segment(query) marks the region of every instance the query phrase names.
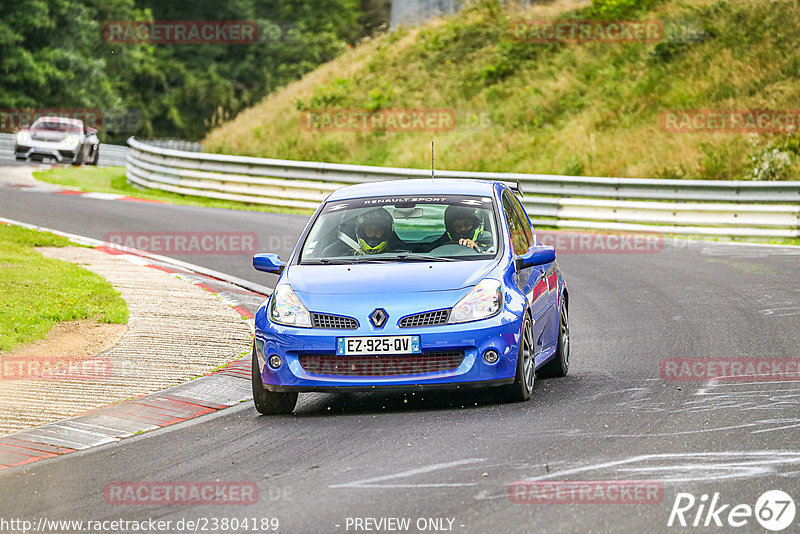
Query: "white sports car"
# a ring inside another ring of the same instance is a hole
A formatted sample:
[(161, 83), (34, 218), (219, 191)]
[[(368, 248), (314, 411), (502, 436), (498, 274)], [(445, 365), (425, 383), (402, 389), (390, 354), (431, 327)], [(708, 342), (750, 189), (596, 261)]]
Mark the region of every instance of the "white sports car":
[(83, 121), (76, 119), (57, 117), (40, 117), (29, 127), (21, 130), (16, 134), (15, 155), (17, 160), (53, 161), (60, 163), (64, 163), (97, 165), (99, 157), (99, 141), (94, 128), (84, 127)]

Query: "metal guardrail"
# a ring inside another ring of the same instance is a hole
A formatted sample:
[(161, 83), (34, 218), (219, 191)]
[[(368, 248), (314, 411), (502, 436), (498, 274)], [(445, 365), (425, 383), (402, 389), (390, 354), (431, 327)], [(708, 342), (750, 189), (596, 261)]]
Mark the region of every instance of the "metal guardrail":
[[(100, 158), (98, 162), (99, 166), (122, 166), (126, 164), (126, 158), (129, 147), (122, 145), (116, 145), (100, 143)], [(0, 161), (5, 160), (15, 160), (14, 150), (15, 140), (15, 135), (11, 133), (0, 133)]]
[(99, 166), (124, 166), (127, 162), (128, 147), (124, 146), (101, 143), (100, 146), (100, 155), (98, 163)]
[(192, 152), (202, 152), (203, 148), (202, 143), (197, 142), (166, 138), (167, 139), (148, 139), (146, 144), (163, 148)]
[[(534, 224), (564, 228), (705, 235), (783, 237), (800, 237), (800, 181), (774, 182), (640, 179), (473, 172), (436, 170), (436, 178), (460, 178), (517, 181), (525, 195), (523, 202)], [(159, 147), (130, 138), (128, 142), (127, 179), (135, 185), (183, 194), (282, 207), (313, 209), (331, 192), (348, 184), (396, 179), (429, 178), (430, 170), (424, 170), (282, 160), (181, 151)]]

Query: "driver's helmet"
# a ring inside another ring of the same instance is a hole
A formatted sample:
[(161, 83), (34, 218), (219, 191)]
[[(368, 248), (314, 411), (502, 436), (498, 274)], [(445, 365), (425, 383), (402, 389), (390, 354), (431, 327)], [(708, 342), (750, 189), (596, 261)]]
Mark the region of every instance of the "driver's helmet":
[(455, 205), (450, 205), (445, 211), (444, 219), (447, 235), (450, 240), (456, 242), (462, 239), (469, 239), (477, 242), (484, 229), (484, 220), (476, 214), (476, 210), (470, 207)]
[(387, 249), (389, 240), (393, 230), (393, 219), (390, 213), (384, 208), (376, 208), (360, 215), (358, 218), (356, 229), (356, 237), (363, 251), (368, 254), (375, 254), (383, 252)]

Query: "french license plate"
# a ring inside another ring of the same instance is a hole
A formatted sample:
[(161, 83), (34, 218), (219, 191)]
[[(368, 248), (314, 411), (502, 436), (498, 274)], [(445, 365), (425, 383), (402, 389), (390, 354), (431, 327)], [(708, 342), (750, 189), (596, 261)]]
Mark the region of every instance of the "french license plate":
[(370, 337), (343, 337), (337, 338), (337, 355), (343, 356), (352, 355), (398, 354), (416, 354), (421, 353), (419, 335), (415, 336), (392, 336)]

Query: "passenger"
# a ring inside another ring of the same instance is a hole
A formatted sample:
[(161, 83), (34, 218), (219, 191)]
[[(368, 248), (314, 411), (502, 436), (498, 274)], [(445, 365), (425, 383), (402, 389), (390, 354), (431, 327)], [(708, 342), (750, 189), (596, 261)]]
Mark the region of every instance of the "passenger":
[(483, 238), (484, 230), (484, 222), (476, 213), (476, 209), (463, 206), (455, 205), (451, 205), (445, 210), (444, 221), (446, 230), (444, 235), (443, 235), (433, 243), (433, 248), (449, 244), (458, 244), (472, 249), (479, 253), (483, 252), (492, 245)]

